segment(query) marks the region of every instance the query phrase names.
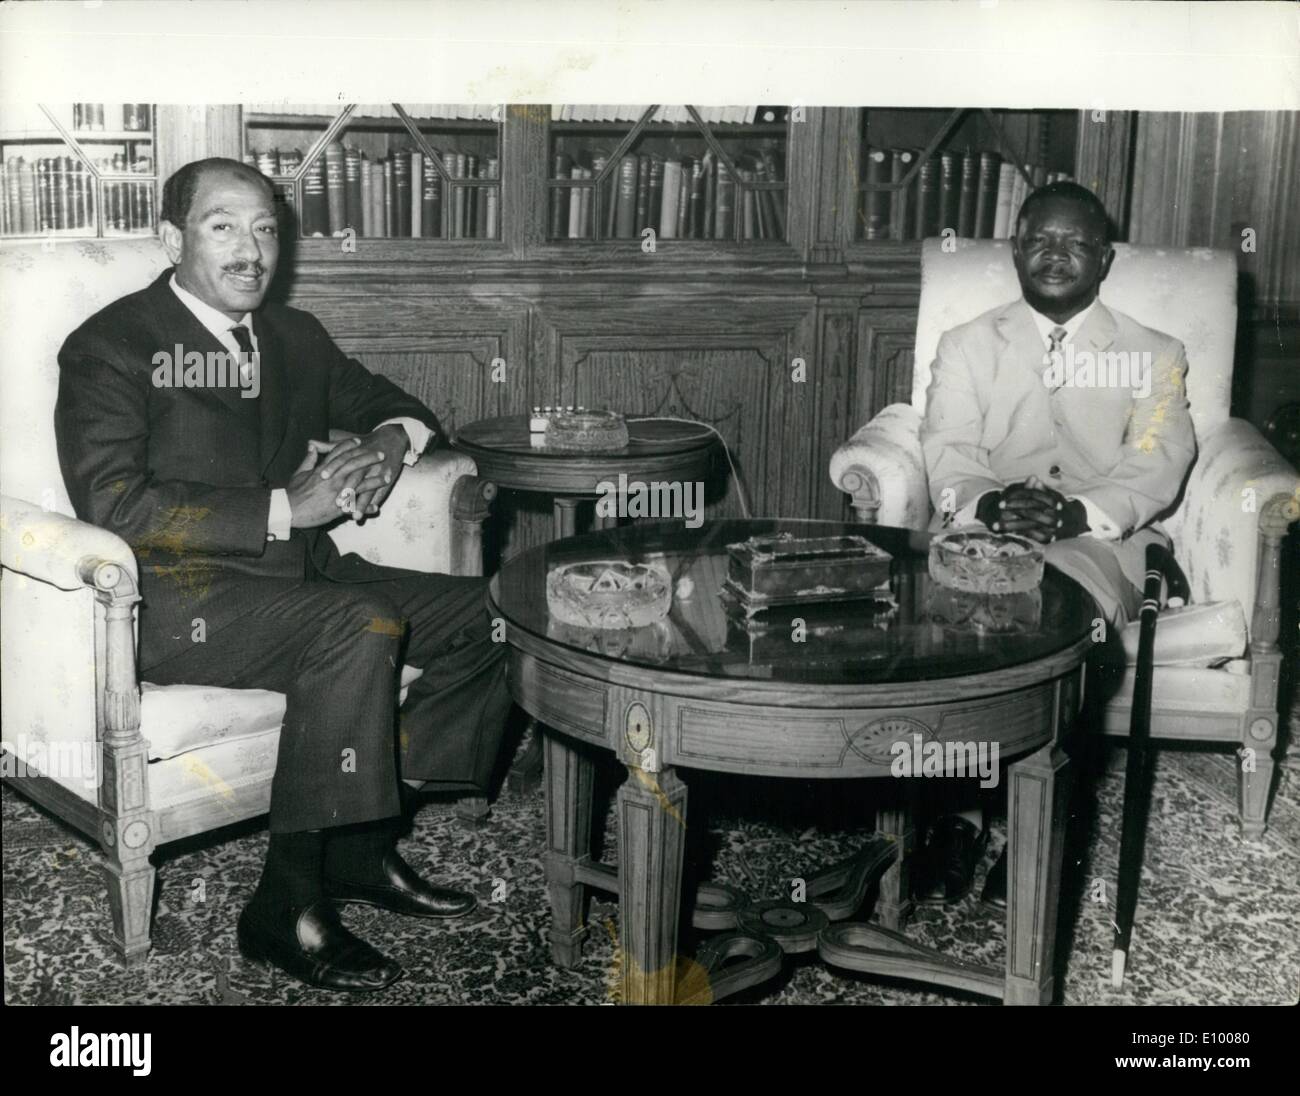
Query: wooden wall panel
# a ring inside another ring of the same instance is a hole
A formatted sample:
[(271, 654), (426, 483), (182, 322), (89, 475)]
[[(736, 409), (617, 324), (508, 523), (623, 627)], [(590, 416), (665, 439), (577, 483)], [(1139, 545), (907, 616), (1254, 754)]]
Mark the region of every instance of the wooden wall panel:
[[(792, 381), (792, 361), (802, 356), (815, 373), (816, 309), (810, 297), (709, 298), (643, 299), (618, 310), (577, 301), (547, 301), (538, 308), (531, 328), (535, 370), (561, 403), (611, 407), (630, 415), (659, 415), (688, 418), (714, 425), (725, 439), (748, 492), (754, 515), (812, 516), (816, 403), (809, 384)], [(731, 488), (709, 507), (710, 516), (739, 514), (736, 492)]]

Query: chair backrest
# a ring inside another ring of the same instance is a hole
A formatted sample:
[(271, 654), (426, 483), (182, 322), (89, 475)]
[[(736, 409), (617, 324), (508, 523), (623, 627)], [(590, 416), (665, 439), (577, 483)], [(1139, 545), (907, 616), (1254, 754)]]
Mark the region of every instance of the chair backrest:
[[(1198, 438), (1229, 417), (1236, 321), (1237, 267), (1232, 251), (1117, 244), (1113, 266), (1099, 293), (1102, 302), (1148, 327), (1178, 338), (1184, 345), (1189, 363), (1187, 382), (1191, 413)], [(939, 337), (946, 331), (972, 319), (991, 308), (1021, 297), (1009, 240), (952, 240), (944, 251), (944, 241), (929, 238), (922, 245), (921, 286), (911, 404), (922, 414)]]
[(0, 491), (73, 517), (73, 513), (59, 467), (52, 419), (58, 384), (57, 354), (64, 340), (81, 322), (112, 301), (147, 285), (170, 265), (164, 249), (155, 236), (115, 240), (51, 240), (0, 244)]

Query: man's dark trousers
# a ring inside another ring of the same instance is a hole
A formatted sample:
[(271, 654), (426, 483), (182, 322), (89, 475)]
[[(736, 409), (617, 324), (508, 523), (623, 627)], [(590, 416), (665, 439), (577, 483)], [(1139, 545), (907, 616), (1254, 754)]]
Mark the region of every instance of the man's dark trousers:
[[(143, 679), (158, 684), (184, 683), (233, 688), (262, 688), (285, 692), (287, 702), (271, 796), (270, 828), (273, 833), (320, 829), (391, 817), (399, 812), (398, 778), (423, 779), (450, 790), (487, 787), (499, 748), (510, 700), (505, 681), (504, 644), (492, 642), (484, 579), (379, 568), (356, 557), (345, 557), (359, 576), (340, 583), (315, 573), (307, 581), (249, 577), (242, 601), (255, 606), (201, 642), (140, 671)], [(403, 663), (422, 668), (397, 719), (399, 671)]]

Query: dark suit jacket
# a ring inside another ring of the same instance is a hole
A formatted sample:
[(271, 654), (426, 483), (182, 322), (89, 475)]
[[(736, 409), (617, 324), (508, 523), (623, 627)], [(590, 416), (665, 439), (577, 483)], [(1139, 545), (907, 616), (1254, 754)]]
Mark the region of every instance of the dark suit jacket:
[(345, 568), (323, 530), (294, 530), (289, 541), (266, 540), (271, 489), (286, 486), (302, 459), (309, 439), (326, 439), (332, 427), (364, 434), (391, 417), (416, 418), (441, 436), (438, 420), (426, 406), (341, 352), (315, 317), (298, 310), (270, 303), (252, 316), (261, 363), (261, 393), (244, 399), (237, 389), (167, 388), (153, 385), (154, 357), (158, 351), (225, 351), (169, 288), (170, 269), (147, 288), (116, 301), (91, 317), (70, 335), (59, 352), (60, 382), (54, 420), (61, 468), (77, 516), (116, 533), (132, 546), (139, 562), (143, 603), (140, 624), (141, 666), (145, 668), (190, 645), (194, 617), (202, 617), (210, 634), (257, 604), (257, 578), (358, 577), (355, 556)]

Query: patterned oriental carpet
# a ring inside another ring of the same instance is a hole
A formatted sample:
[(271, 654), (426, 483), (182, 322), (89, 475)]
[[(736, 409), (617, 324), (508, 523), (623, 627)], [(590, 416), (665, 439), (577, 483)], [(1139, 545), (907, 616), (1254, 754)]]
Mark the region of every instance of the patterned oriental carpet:
[[(438, 802), (423, 805), (400, 849), (424, 875), (476, 891), (482, 904), (472, 917), (448, 923), (422, 922), (359, 906), (345, 910), (346, 923), (407, 967), (407, 976), (383, 993), (359, 997), (321, 992), (239, 957), (234, 941), (236, 916), (258, 879), (267, 841), (265, 824), (255, 823), (163, 848), (151, 955), (145, 970), (127, 972), (116, 960), (109, 939), (109, 915), (96, 847), (5, 785), (2, 796), (5, 1003), (512, 1004), (600, 1004), (617, 995), (617, 906), (607, 894), (592, 896), (586, 950), (578, 967), (564, 971), (551, 964), (547, 933), (550, 921), (540, 855), (544, 840), (543, 795), (498, 798), (486, 828), (467, 831)], [(1134, 943), (1123, 992), (1110, 987), (1113, 891), (1118, 855), (1125, 748), (1106, 749), (1099, 771), (1076, 781), (1057, 948), (1058, 1000), (1066, 1004), (1295, 1004), (1300, 991), (1300, 722), (1292, 712), (1289, 753), (1283, 764), (1266, 835), (1258, 842), (1243, 842), (1235, 825), (1233, 757), (1174, 747), (1158, 751)], [(872, 827), (865, 785), (747, 779), (684, 772), (690, 785), (688, 874), (738, 885), (752, 897), (790, 897), (790, 882), (853, 853)], [(901, 1004), (990, 1003), (988, 999), (826, 968), (812, 954), (787, 957), (782, 975), (722, 1004)], [(1004, 921), (978, 901), (983, 878), (1006, 837), (998, 820), (971, 894), (955, 908), (921, 907), (907, 931), (918, 940), (974, 961), (1002, 966), (1005, 946)], [(618, 850), (612, 809), (605, 818), (605, 858)], [(1107, 880), (1108, 905), (1094, 901), (1095, 879)], [(607, 794), (620, 774), (603, 769)]]

